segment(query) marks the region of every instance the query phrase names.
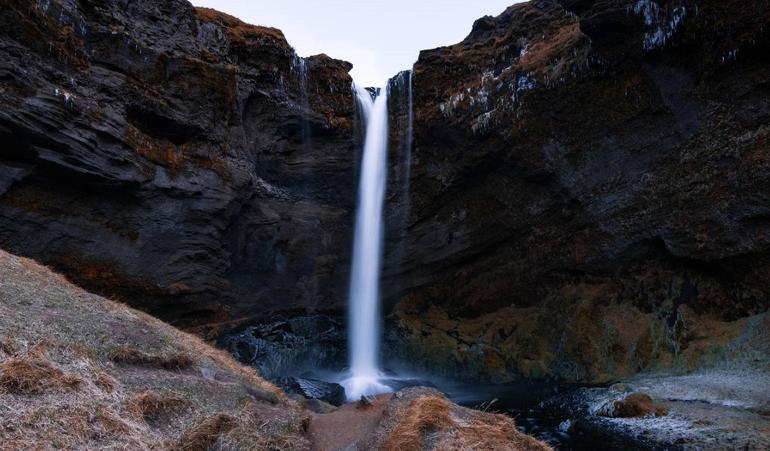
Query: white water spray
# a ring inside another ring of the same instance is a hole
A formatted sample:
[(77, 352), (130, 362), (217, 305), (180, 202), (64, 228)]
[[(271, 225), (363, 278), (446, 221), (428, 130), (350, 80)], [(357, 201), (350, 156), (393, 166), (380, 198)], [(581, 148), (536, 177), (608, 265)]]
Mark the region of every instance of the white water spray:
[(362, 396), (387, 392), (391, 389), (380, 382), (381, 374), (379, 367), (380, 310), (379, 281), (381, 266), (383, 231), (383, 208), (387, 171), (388, 129), (387, 88), (383, 88), (374, 101), (367, 90), (354, 85), (357, 101), (366, 126), (360, 178), (349, 296), (349, 327), (350, 377), (342, 382), (349, 400), (355, 400)]

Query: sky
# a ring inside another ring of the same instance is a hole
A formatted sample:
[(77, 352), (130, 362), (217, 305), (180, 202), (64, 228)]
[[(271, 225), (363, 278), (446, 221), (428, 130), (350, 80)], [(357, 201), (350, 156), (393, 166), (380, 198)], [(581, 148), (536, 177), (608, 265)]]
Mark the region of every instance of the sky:
[(467, 36), (475, 20), (485, 15), (498, 15), (517, 0), (192, 0), (193, 5), (213, 8), (237, 17), (248, 23), (279, 28), (300, 56), (309, 56), (321, 53), (351, 62), (354, 66), (351, 75), (357, 84), (365, 86), (382, 86), (386, 80), (402, 70), (409, 69), (417, 59), (419, 51), (457, 43)]

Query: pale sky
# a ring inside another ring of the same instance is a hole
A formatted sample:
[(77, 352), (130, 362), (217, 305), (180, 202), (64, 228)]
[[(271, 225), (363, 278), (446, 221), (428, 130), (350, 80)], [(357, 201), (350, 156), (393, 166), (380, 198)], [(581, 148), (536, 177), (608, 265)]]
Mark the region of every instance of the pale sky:
[(498, 15), (518, 0), (192, 0), (193, 5), (210, 7), (237, 17), (248, 23), (279, 28), (301, 57), (323, 53), (355, 64), (351, 74), (357, 84), (365, 86), (382, 86), (386, 80), (402, 70), (410, 69), (417, 58), (419, 51), (457, 43), (467, 36), (475, 20), (485, 15)]

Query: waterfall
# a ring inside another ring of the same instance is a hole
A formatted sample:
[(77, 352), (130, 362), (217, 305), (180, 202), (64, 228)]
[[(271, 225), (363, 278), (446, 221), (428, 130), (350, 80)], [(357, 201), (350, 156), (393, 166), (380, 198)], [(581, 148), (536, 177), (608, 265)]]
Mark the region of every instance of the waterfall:
[(292, 71), (296, 73), (299, 90), (299, 99), (301, 111), (303, 117), (301, 120), (301, 132), (300, 137), (304, 154), (307, 155), (312, 149), (310, 122), (306, 116), (311, 114), (309, 99), (308, 86), (309, 83), (307, 63), (306, 59), (295, 54), (292, 63)]
[(380, 382), (379, 357), (380, 323), (380, 297), (379, 282), (381, 266), (383, 231), (383, 207), (386, 183), (388, 139), (388, 112), (387, 85), (374, 100), (366, 89), (353, 85), (362, 118), (366, 125), (360, 177), (349, 295), (349, 341), (350, 377), (342, 382), (349, 400), (355, 400), (364, 395), (371, 395), (391, 391), (388, 387)]
[(395, 234), (399, 239), (396, 254), (393, 258), (393, 262), (400, 266), (406, 252), (406, 242), (405, 238), (410, 214), (410, 190), (412, 149), (413, 139), (413, 70), (400, 72), (394, 80), (401, 97), (399, 117), (399, 130), (404, 130), (399, 135), (401, 142), (397, 175), (398, 179), (397, 187), (400, 187), (400, 192), (396, 199), (396, 210), (392, 215), (397, 222), (394, 226)]
[(414, 120), (413, 115), (413, 80), (414, 74), (413, 69), (405, 72), (408, 81), (406, 81), (407, 99), (407, 123), (404, 141), (404, 190), (403, 194), (405, 203), (407, 202), (407, 213), (408, 215), (409, 186), (411, 175), (411, 155), (413, 140), (413, 124)]

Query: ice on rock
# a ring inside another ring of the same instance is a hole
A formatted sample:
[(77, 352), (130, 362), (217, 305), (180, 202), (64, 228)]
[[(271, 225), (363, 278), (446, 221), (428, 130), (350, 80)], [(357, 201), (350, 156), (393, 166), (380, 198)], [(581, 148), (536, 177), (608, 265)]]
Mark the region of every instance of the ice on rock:
[(64, 100), (64, 104), (68, 106), (72, 105), (73, 102), (75, 98), (75, 95), (63, 89), (57, 88), (54, 91), (55, 96), (58, 97), (62, 98)]
[(531, 90), (535, 89), (537, 85), (536, 81), (527, 74), (524, 74), (517, 78), (516, 87), (516, 91), (518, 92)]
[(472, 125), (472, 131), (475, 133), (479, 133), (484, 131), (488, 128), (494, 113), (495, 113), (496, 109), (493, 109), (482, 114), (478, 116)]
[(683, 22), (687, 15), (687, 8), (684, 6), (676, 6), (663, 8), (656, 2), (652, 0), (639, 0), (633, 7), (633, 12), (643, 17), (645, 25), (654, 29), (645, 33), (643, 40), (643, 50), (650, 51), (662, 47), (672, 38), (674, 34)]

